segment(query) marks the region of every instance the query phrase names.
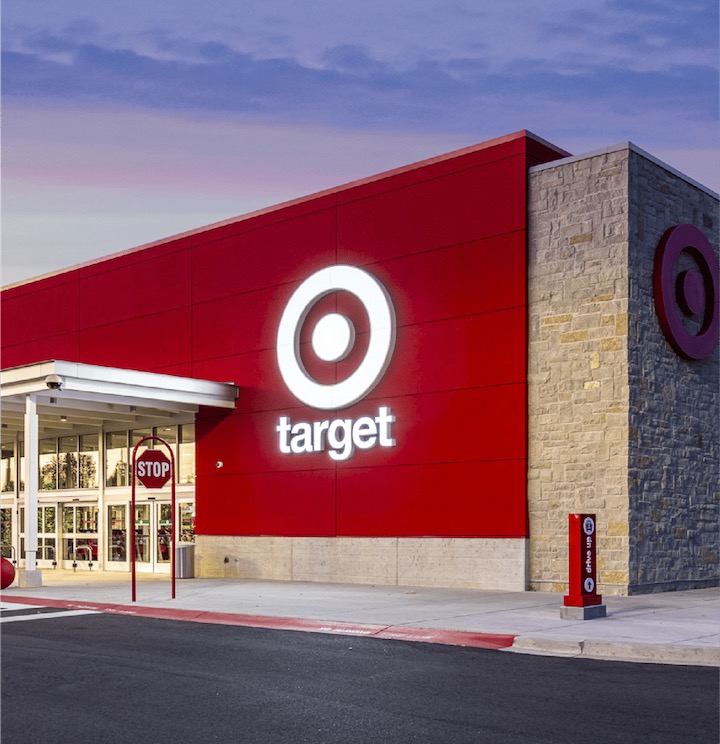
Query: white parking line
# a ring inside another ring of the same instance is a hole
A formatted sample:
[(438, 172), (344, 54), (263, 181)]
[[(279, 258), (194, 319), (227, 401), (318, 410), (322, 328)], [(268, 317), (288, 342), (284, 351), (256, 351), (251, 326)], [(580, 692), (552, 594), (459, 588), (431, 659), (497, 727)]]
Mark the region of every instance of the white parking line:
[[(102, 614), (98, 612), (90, 610), (66, 610), (68, 611), (49, 612), (45, 612), (34, 614), (29, 614), (4, 617), (0, 617), (0, 624), (5, 623), (23, 621), (45, 619), (52, 619), (62, 617), (67, 617), (94, 614)], [(23, 607), (27, 609), (28, 605)]]

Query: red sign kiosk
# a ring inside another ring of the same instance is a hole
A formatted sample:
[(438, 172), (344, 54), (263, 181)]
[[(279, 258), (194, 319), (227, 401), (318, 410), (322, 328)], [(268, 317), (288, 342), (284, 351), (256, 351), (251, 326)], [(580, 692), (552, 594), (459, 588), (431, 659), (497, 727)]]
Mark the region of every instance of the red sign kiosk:
[(606, 616), (606, 608), (602, 601), (602, 596), (597, 593), (597, 523), (595, 514), (570, 514), (568, 519), (569, 537), (569, 593), (564, 596), (564, 604), (560, 615), (565, 619), (590, 619)]

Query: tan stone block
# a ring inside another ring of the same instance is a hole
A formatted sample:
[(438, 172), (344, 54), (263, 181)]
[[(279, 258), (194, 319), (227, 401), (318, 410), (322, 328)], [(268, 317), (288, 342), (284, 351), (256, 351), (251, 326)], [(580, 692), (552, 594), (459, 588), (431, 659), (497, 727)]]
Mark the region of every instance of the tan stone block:
[(624, 348), (624, 342), (622, 338), (617, 337), (613, 338), (609, 338), (601, 339), (601, 351), (615, 351), (620, 350)]
[(542, 319), (543, 325), (553, 325), (560, 324), (572, 321), (573, 317), (572, 314), (563, 314), (559, 315), (549, 316)]
[(577, 235), (570, 237), (570, 245), (574, 245), (591, 242), (592, 240), (592, 233), (582, 233)]
[(572, 331), (560, 334), (560, 343), (564, 344), (569, 343), (575, 343), (585, 341), (588, 339), (588, 330), (580, 330), (576, 331)]
[(612, 522), (608, 523), (607, 528), (607, 536), (629, 536), (629, 525), (627, 521), (623, 522)]
[(615, 332), (617, 336), (627, 336), (628, 332), (628, 313), (624, 312), (625, 313), (617, 313), (615, 320)]

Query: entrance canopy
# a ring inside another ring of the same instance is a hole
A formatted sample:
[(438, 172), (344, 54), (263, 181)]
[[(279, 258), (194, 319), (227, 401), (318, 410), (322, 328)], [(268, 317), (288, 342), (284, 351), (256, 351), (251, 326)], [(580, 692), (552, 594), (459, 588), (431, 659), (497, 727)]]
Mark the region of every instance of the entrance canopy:
[(2, 405), (2, 428), (7, 432), (24, 430), (27, 399), (31, 395), (37, 407), (39, 436), (60, 436), (91, 427), (101, 428), (105, 424), (126, 424), (129, 429), (163, 424), (195, 414), (200, 406), (234, 409), (239, 390), (233, 383), (220, 383), (184, 377), (61, 361), (48, 361), (0, 371), (0, 390)]
[[(14, 434), (22, 431), (25, 449), (24, 476), (26, 514), (34, 514), (38, 505), (38, 462), (39, 440), (44, 437), (65, 435), (93, 428), (101, 430), (107, 425), (121, 424), (129, 429), (165, 424), (177, 420), (188, 420), (202, 406), (230, 409), (234, 408), (239, 389), (235, 385), (175, 376), (61, 361), (48, 361), (0, 371), (3, 433)], [(29, 519), (26, 524), (25, 541), (26, 569), (25, 586), (40, 585), (40, 572), (36, 571), (36, 556), (38, 544), (36, 519)]]

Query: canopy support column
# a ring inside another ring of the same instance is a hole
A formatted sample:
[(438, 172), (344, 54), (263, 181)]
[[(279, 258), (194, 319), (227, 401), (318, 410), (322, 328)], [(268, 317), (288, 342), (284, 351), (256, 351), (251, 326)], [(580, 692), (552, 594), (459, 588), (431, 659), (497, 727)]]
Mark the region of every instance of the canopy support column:
[(36, 558), (38, 546), (38, 529), (37, 518), (39, 474), (38, 470), (39, 456), (39, 421), (36, 394), (26, 394), (25, 399), (24, 430), (24, 441), (25, 453), (24, 470), (25, 496), (24, 500), (25, 512), (25, 569), (18, 572), (18, 582), (20, 586), (27, 587), (42, 586), (42, 572), (36, 568)]

